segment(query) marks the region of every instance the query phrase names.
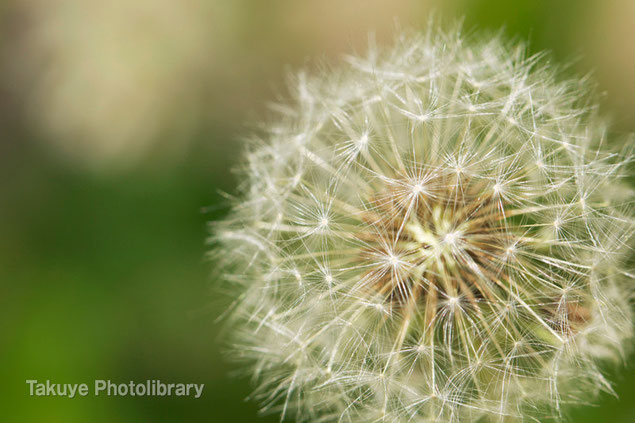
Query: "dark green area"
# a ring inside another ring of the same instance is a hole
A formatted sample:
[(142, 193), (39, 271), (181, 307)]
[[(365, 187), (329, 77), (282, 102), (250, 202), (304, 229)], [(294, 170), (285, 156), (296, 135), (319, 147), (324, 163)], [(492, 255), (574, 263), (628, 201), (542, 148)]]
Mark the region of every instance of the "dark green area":
[[(74, 171), (38, 151), (37, 146), (23, 139), (21, 145), (4, 148), (2, 162), (8, 183), (2, 185), (0, 260), (0, 304), (2, 315), (0, 404), (4, 421), (20, 422), (253, 421), (258, 406), (243, 401), (250, 391), (246, 382), (230, 376), (232, 369), (224, 359), (215, 319), (226, 304), (214, 292), (214, 282), (209, 276), (213, 265), (205, 260), (206, 223), (224, 212), (217, 189), (231, 182), (218, 180), (212, 150), (192, 156), (183, 167), (154, 168), (147, 166), (116, 176), (98, 176)], [(25, 379), (50, 380), (61, 383), (90, 383), (99, 378), (121, 382), (159, 379), (168, 382), (206, 383), (202, 399), (113, 398), (88, 396), (74, 399), (29, 396)], [(203, 210), (217, 204), (213, 212)]]

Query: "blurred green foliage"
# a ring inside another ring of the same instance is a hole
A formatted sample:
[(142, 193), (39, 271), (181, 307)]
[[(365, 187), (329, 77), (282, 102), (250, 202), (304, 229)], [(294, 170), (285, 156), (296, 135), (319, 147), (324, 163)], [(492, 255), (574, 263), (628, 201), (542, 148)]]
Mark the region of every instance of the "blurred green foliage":
[[(255, 404), (243, 402), (250, 391), (245, 381), (233, 378), (219, 348), (218, 328), (214, 320), (226, 305), (211, 291), (210, 264), (204, 261), (206, 223), (224, 211), (203, 212), (203, 206), (221, 203), (217, 189), (230, 183), (218, 180), (211, 150), (192, 156), (186, 167), (157, 169), (147, 166), (123, 174), (99, 176), (80, 173), (42, 155), (27, 142), (9, 153), (16, 162), (2, 164), (10, 168), (10, 184), (2, 185), (2, 229), (0, 265), (2, 324), (0, 372), (0, 402), (2, 406), (2, 421), (25, 422), (252, 421), (257, 412)], [(89, 396), (82, 398), (29, 397), (25, 379), (49, 380), (61, 383), (87, 383), (92, 387), (93, 379), (109, 379), (119, 382), (159, 379), (168, 382), (205, 383), (203, 398), (114, 398)]]
[[(46, 137), (31, 130), (29, 121), (20, 114), (21, 99), (3, 97), (1, 103), (0, 192), (0, 420), (10, 422), (277, 422), (277, 416), (257, 417), (258, 405), (244, 400), (251, 391), (247, 377), (234, 377), (235, 367), (223, 355), (216, 319), (227, 305), (218, 293), (217, 281), (210, 276), (213, 265), (205, 260), (206, 223), (227, 213), (226, 202), (218, 191), (232, 191), (235, 184), (228, 167), (236, 164), (237, 138), (231, 130), (239, 127), (245, 116), (199, 129), (188, 143), (191, 147), (182, 159), (172, 163), (149, 154), (134, 167), (115, 171), (90, 171), (57, 156), (47, 144)], [(501, 1), (476, 0), (458, 3), (454, 13), (465, 15), (467, 27), (497, 29), (505, 24), (508, 35), (531, 39), (534, 52), (548, 47), (562, 58), (578, 54), (565, 39), (579, 6), (591, 0), (554, 2), (543, 0)], [(205, 383), (202, 399), (131, 397), (40, 398), (28, 396), (27, 379), (50, 380), (61, 383), (90, 383), (97, 378), (120, 382), (160, 379), (167, 382)], [(631, 366), (613, 375), (621, 402), (605, 394), (596, 408), (577, 408), (570, 413), (573, 422), (635, 422), (635, 369)], [(280, 47), (287, 43), (302, 53), (302, 49), (280, 34)], [(270, 64), (269, 73), (281, 68), (281, 63)], [(3, 76), (3, 91), (12, 82)], [(245, 19), (255, 19), (253, 13), (246, 13)]]

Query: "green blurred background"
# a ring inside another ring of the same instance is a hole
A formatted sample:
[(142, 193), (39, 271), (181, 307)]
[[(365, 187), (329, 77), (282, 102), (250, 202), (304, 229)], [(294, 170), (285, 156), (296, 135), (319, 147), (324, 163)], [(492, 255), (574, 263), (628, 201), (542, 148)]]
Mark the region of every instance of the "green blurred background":
[[(285, 70), (318, 65), (311, 57), (336, 62), (342, 53), (363, 50), (371, 30), (381, 45), (389, 41), (396, 25), (423, 28), (432, 11), (447, 21), (464, 16), (467, 29), (504, 30), (511, 38), (531, 40), (531, 51), (551, 50), (556, 64), (574, 61), (564, 74), (595, 74), (606, 110), (620, 133), (635, 131), (635, 1), (461, 0), (439, 1), (389, 0), (224, 0), (0, 0), (0, 422), (275, 422), (276, 416), (257, 417), (257, 405), (243, 400), (250, 392), (249, 380), (231, 376), (236, 369), (224, 358), (216, 320), (226, 303), (216, 294), (212, 263), (206, 262), (206, 223), (227, 213), (220, 191), (233, 192), (236, 183), (229, 169), (238, 163), (242, 137), (254, 117), (265, 116), (265, 103), (283, 91)], [(76, 399), (29, 397), (25, 379), (50, 380), (61, 383), (91, 383), (95, 379), (205, 383), (205, 391), (201, 399), (110, 398), (90, 396)], [(573, 422), (635, 422), (635, 370), (629, 366), (613, 375), (621, 402), (604, 395), (597, 406), (570, 411)]]

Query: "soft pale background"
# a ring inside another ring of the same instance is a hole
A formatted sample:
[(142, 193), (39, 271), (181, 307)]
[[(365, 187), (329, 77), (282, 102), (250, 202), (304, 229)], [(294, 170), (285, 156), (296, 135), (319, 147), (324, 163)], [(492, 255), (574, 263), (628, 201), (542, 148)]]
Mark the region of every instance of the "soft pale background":
[[(396, 25), (423, 28), (432, 10), (448, 21), (464, 15), (467, 29), (504, 30), (511, 37), (531, 40), (531, 51), (551, 50), (556, 63), (576, 62), (564, 72), (596, 75), (605, 109), (620, 132), (635, 131), (635, 2), (628, 0), (516, 0), (387, 1), (379, 0), (251, 0), (3, 0), (0, 9), (0, 420), (12, 422), (257, 422), (277, 422), (275, 415), (257, 419), (257, 405), (242, 400), (250, 393), (248, 380), (230, 377), (233, 367), (224, 360), (214, 320), (225, 306), (215, 293), (210, 264), (205, 262), (206, 222), (227, 213), (219, 190), (232, 191), (235, 181), (227, 170), (237, 163), (241, 133), (253, 116), (263, 116), (264, 103), (282, 91), (285, 70), (319, 64), (314, 58), (336, 62), (341, 53), (363, 50), (371, 30), (380, 44), (389, 40)], [(30, 398), (26, 378), (69, 383), (92, 382), (96, 378), (120, 381), (156, 379), (207, 384), (202, 399), (104, 398)], [(632, 365), (614, 375), (621, 401), (602, 396), (599, 407), (572, 410), (572, 422), (635, 422), (635, 371)]]

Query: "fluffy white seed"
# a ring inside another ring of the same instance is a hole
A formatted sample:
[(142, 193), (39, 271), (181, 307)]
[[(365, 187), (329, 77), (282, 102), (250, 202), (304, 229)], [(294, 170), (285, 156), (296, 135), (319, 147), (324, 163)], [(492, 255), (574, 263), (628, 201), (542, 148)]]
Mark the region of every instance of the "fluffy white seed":
[(631, 153), (608, 151), (604, 125), (589, 102), (583, 81), (558, 81), (538, 57), (527, 57), (521, 46), (507, 46), (498, 39), (461, 38), (460, 32), (431, 31), (429, 35), (404, 35), (387, 51), (371, 50), (366, 57), (349, 57), (345, 68), (297, 78), (293, 99), (273, 126), (265, 128), (247, 155), (242, 192), (225, 220), (214, 224), (215, 253), (228, 282), (238, 290), (232, 313), (235, 355), (245, 360), (259, 385), (254, 395), (269, 412), (293, 413), (298, 421), (333, 422), (405, 422), (518, 421), (560, 416), (562, 404), (591, 401), (597, 392), (611, 389), (598, 367), (603, 359), (619, 359), (633, 331), (630, 305), (632, 276), (623, 269), (633, 228), (628, 200), (630, 193), (622, 181)]

